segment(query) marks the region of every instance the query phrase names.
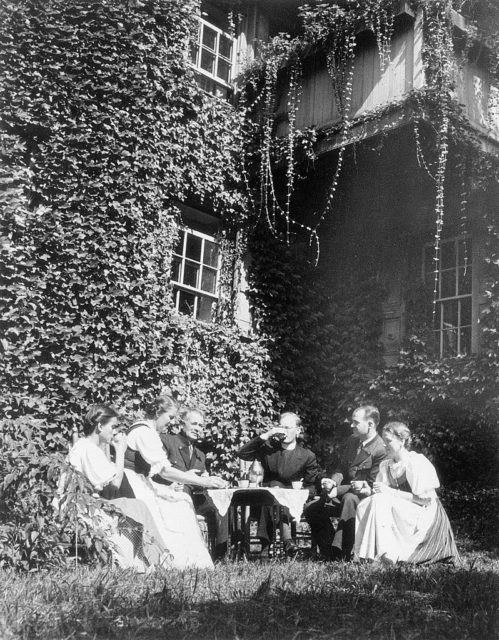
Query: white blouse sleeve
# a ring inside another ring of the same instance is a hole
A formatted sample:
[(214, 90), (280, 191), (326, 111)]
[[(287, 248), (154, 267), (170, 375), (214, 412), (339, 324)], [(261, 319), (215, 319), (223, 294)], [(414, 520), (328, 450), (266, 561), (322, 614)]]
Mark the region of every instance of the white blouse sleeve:
[(414, 495), (423, 498), (430, 498), (436, 496), (435, 491), (440, 485), (436, 471), (433, 465), (424, 455), (412, 452), (409, 463), (407, 465), (406, 472), (407, 480)]
[(388, 460), (383, 460), (380, 464), (378, 472), (375, 481), (377, 482), (381, 482), (385, 484), (390, 485), (389, 479), (388, 476)]
[(144, 425), (134, 429), (128, 434), (127, 439), (128, 446), (132, 449), (139, 452), (142, 457), (151, 467), (150, 476), (160, 473), (163, 468), (171, 466), (159, 435), (155, 430), (148, 426)]
[(68, 459), (70, 464), (86, 477), (93, 486), (99, 491), (113, 480), (117, 472), (115, 465), (108, 459), (103, 451), (97, 446), (84, 438), (82, 438), (73, 446), (69, 453)]

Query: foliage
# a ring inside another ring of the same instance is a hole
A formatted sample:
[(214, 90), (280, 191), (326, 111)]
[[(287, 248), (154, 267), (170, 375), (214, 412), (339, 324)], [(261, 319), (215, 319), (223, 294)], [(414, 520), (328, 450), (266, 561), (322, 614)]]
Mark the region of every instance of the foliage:
[[(46, 3), (29, 2), (4, 4), (1, 29), (3, 65), (6, 71), (3, 91), (2, 202), (5, 206), (2, 301), (6, 308), (3, 326), (2, 408), (6, 417), (31, 416), (51, 421), (66, 433), (79, 424), (82, 409), (90, 402), (109, 401), (136, 412), (141, 400), (169, 384), (168, 365), (188, 367), (181, 373), (188, 378), (193, 364), (173, 343), (188, 344), (193, 328), (173, 313), (170, 277), (171, 254), (179, 223), (178, 201), (195, 200), (223, 216), (223, 241), (229, 246), (235, 223), (244, 222), (244, 199), (237, 188), (241, 148), (240, 117), (226, 102), (214, 100), (199, 89), (184, 54), (195, 20), (196, 2), (166, 2), (124, 3), (117, 1), (102, 3), (53, 0)], [(231, 325), (230, 310), (218, 309), (227, 328), (199, 328), (200, 360), (205, 346), (232, 385), (224, 392), (218, 389), (216, 418), (225, 420), (221, 433), (230, 428), (231, 443), (236, 436), (239, 418), (245, 416), (249, 388), (271, 387), (271, 380), (263, 382), (266, 354), (259, 341), (245, 340)], [(196, 397), (208, 406), (215, 392), (206, 382)], [(236, 370), (230, 367), (234, 360), (240, 382), (233, 385)], [(271, 404), (262, 390), (262, 407)], [(171, 362), (176, 348), (181, 362)], [(261, 414), (252, 415), (256, 423), (265, 418)], [(226, 259), (227, 270), (232, 270), (232, 259)]]
[[(56, 561), (66, 552), (73, 536), (56, 524), (50, 505), (58, 463), (47, 451), (67, 448), (68, 434), (78, 427), (89, 402), (113, 402), (133, 419), (144, 401), (167, 386), (182, 400), (204, 404), (213, 433), (220, 472), (229, 473), (232, 450), (248, 432), (273, 417), (273, 381), (268, 375), (268, 355), (262, 341), (245, 338), (233, 325), (230, 296), (224, 296), (216, 315), (223, 326), (202, 325), (174, 313), (170, 280), (171, 255), (180, 222), (179, 201), (210, 209), (222, 218), (221, 243), (225, 247), (223, 281), (232, 282), (234, 233), (246, 221), (245, 200), (240, 189), (241, 117), (229, 104), (206, 95), (197, 85), (184, 52), (196, 27), (197, 1), (95, 2), (83, 0), (3, 3), (0, 31), (3, 70), (1, 136), (2, 270), (2, 374), (0, 384), (4, 450), (11, 453), (3, 472), (5, 504), (2, 519), (4, 562), (28, 569)], [(100, 542), (83, 531), (84, 545), (100, 554)], [(19, 431), (15, 439), (10, 434), (10, 419)]]
[(328, 564), (310, 562), (218, 564), (213, 572), (157, 572), (148, 576), (136, 576), (127, 571), (94, 570), (64, 571), (24, 575), (2, 574), (0, 616), (5, 628), (2, 637), (42, 638), (54, 640), (84, 633), (97, 639), (118, 636), (126, 640), (139, 637), (148, 637), (208, 639), (237, 637), (243, 640), (283, 640), (297, 634), (305, 638), (329, 638), (334, 635), (347, 639), (423, 638), (448, 638), (474, 640), (494, 637), (497, 623), (498, 565), (497, 558), (473, 553), (458, 567), (438, 566), (421, 567), (337, 564), (334, 568)]
[(497, 549), (497, 532), (499, 525), (499, 489), (495, 487), (485, 487), (481, 484), (463, 483), (455, 484), (449, 487), (444, 487), (441, 491), (441, 499), (452, 522), (455, 533), (459, 536), (467, 536), (474, 541), (474, 544), (480, 543), (484, 548)]
[[(54, 432), (39, 420), (17, 419), (3, 425), (0, 435), (0, 452), (3, 462), (0, 473), (0, 567), (11, 567), (24, 570), (33, 570), (63, 564), (70, 555), (76, 555), (80, 561), (108, 561), (109, 549), (104, 535), (86, 519), (80, 516), (84, 513), (92, 515), (100, 502), (92, 497), (92, 493), (83, 477), (65, 466), (62, 454), (57, 452), (65, 443), (61, 435)], [(64, 502), (58, 510), (55, 500), (57, 487), (62, 475), (66, 476)]]
[(263, 339), (245, 338), (232, 329), (221, 326), (210, 326), (173, 313), (168, 324), (167, 347), (163, 355), (164, 363), (161, 373), (161, 379), (166, 387), (182, 404), (198, 404), (205, 410), (208, 418), (210, 449), (210, 456), (213, 460), (212, 469), (222, 473), (227, 477), (239, 468), (234, 452), (251, 434), (268, 428), (275, 417), (275, 413), (279, 400), (271, 369), (270, 355)]
[[(349, 415), (355, 397), (381, 365), (379, 339), (381, 324), (381, 303), (383, 292), (378, 283), (365, 272), (358, 272), (333, 290), (316, 274), (315, 269), (306, 259), (306, 247), (287, 247), (261, 232), (253, 237), (250, 247), (255, 246), (250, 283), (250, 298), (254, 306), (254, 319), (259, 331), (270, 340), (273, 373), (278, 383), (279, 396), (286, 399), (286, 407), (299, 413), (302, 417), (314, 450), (320, 453), (332, 444), (331, 440), (344, 435), (333, 428), (344, 422)], [(351, 295), (352, 290), (356, 290), (356, 296)]]

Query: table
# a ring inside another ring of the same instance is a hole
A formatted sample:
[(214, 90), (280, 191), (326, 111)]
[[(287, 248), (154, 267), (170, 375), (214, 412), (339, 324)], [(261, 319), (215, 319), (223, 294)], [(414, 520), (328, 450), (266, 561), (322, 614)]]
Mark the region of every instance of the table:
[(228, 511), (229, 531), (229, 540), (233, 540), (237, 532), (240, 538), (236, 540), (236, 556), (248, 555), (250, 545), (248, 521), (249, 511), (252, 506), (269, 506), (272, 510), (272, 518), (274, 522), (274, 537), (272, 541), (275, 549), (277, 526), (280, 520), (282, 507), (287, 507), (293, 519), (299, 521), (305, 504), (309, 498), (309, 491), (305, 489), (289, 489), (278, 487), (254, 487), (256, 488), (211, 489), (207, 491), (220, 515), (225, 515)]

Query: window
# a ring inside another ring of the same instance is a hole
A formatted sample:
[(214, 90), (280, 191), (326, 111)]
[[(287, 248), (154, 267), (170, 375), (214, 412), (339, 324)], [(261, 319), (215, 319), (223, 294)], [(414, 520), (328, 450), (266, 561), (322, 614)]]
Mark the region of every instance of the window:
[[(438, 283), (437, 288), (435, 330), (439, 347), (440, 357), (448, 357), (470, 354), (472, 349), (472, 247), (471, 238), (462, 236), (441, 241), (440, 258), (438, 269)], [(435, 276), (434, 259), (434, 249), (431, 245), (425, 248), (425, 279), (427, 283), (432, 284)]]
[(172, 269), (172, 278), (174, 285), (174, 296), (175, 306), (178, 311), (205, 322), (212, 322), (215, 308), (218, 298), (219, 272), (219, 248), (213, 237), (201, 232), (189, 228), (185, 228), (180, 231), (178, 243), (174, 250)]
[(191, 51), (191, 61), (198, 74), (198, 81), (203, 89), (216, 96), (225, 98), (229, 97), (231, 90), (234, 43), (234, 38), (219, 28), (199, 17), (199, 28), (197, 41)]

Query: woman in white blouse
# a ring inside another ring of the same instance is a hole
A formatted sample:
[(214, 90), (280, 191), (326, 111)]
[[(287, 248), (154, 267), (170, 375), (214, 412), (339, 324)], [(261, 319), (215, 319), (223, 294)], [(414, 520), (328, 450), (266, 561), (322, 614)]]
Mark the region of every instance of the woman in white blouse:
[(360, 502), (357, 509), (356, 520), (355, 557), (389, 562), (404, 561), (418, 564), (458, 558), (458, 554), (449, 520), (435, 492), (440, 485), (434, 466), (425, 456), (410, 450), (411, 436), (409, 428), (402, 422), (390, 422), (383, 429), (382, 436), (385, 443), (388, 458), (382, 462), (376, 479), (371, 490), (372, 496)]
[[(107, 538), (115, 561), (123, 568), (133, 568), (142, 572), (145, 568), (169, 562), (169, 551), (163, 540), (148, 506), (141, 500), (119, 497), (119, 488), (122, 483), (124, 471), (124, 456), (126, 448), (126, 437), (114, 435), (114, 429), (120, 414), (110, 405), (97, 404), (90, 407), (83, 421), (84, 437), (79, 439), (69, 451), (68, 462), (89, 481), (96, 493), (116, 507), (127, 517), (123, 518), (111, 515), (101, 508), (94, 509), (91, 515), (80, 510), (80, 517), (97, 529)], [(68, 477), (65, 473), (61, 479), (58, 503), (59, 507), (68, 496), (64, 496), (64, 488)], [(115, 463), (109, 460), (103, 450), (112, 443), (115, 449)]]
[(189, 568), (211, 568), (213, 564), (201, 534), (191, 498), (185, 492), (175, 490), (175, 485), (164, 485), (152, 481), (152, 477), (157, 474), (170, 482), (194, 485), (206, 488), (225, 488), (225, 482), (220, 478), (212, 476), (201, 477), (194, 471), (185, 472), (173, 468), (163, 447), (159, 434), (165, 429), (176, 414), (176, 405), (169, 396), (159, 396), (146, 409), (144, 419), (133, 424), (128, 433), (124, 467), (124, 478), (120, 490), (121, 494), (135, 497), (146, 503), (155, 517), (156, 523), (173, 558), (172, 565), (180, 569)]

